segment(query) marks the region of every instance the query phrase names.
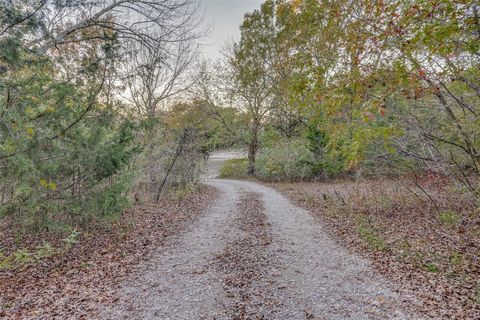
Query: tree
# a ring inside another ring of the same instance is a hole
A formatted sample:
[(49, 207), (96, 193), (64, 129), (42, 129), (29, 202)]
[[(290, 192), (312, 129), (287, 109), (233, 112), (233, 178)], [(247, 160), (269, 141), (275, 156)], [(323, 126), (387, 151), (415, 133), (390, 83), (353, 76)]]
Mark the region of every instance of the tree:
[(266, 1), (260, 9), (246, 15), (240, 28), (241, 32), (241, 40), (232, 46), (226, 57), (227, 61), (224, 77), (228, 79), (226, 89), (229, 95), (236, 104), (246, 112), (249, 123), (248, 174), (252, 176), (255, 172), (255, 160), (259, 147), (259, 134), (267, 116), (275, 108), (275, 91), (274, 76), (271, 71), (275, 47), (274, 39), (275, 35), (275, 14), (273, 1)]
[(382, 30), (382, 35), (395, 55), (395, 76), (402, 81), (401, 87), (403, 91), (394, 107), (401, 111), (398, 105), (403, 102), (411, 107), (402, 111), (400, 120), (405, 128), (406, 136), (418, 144), (412, 152), (412, 144), (401, 147), (402, 152), (422, 161), (423, 165), (430, 169), (449, 172), (459, 181), (478, 196), (480, 195), (475, 181), (480, 177), (480, 141), (478, 137), (480, 119), (479, 117), (480, 93), (478, 84), (479, 76), (479, 57), (480, 29), (479, 4), (475, 1), (425, 1), (408, 5), (399, 3), (395, 6), (382, 7), (381, 11), (388, 23)]
[(68, 0), (64, 1), (44, 0), (25, 0), (17, 2), (8, 2), (2, 11), (4, 19), (0, 33), (3, 37), (24, 30), (25, 26), (34, 27), (36, 32), (25, 43), (26, 48), (38, 50), (44, 52), (55, 48), (60, 45), (70, 43), (88, 42), (95, 39), (102, 39), (106, 36), (101, 32), (91, 36), (83, 31), (94, 28), (107, 32), (113, 32), (117, 34), (119, 40), (124, 43), (141, 43), (144, 47), (154, 50), (165, 42), (177, 42), (196, 37), (197, 33), (192, 31), (200, 25), (194, 15), (199, 5), (187, 0), (169, 0), (157, 1), (135, 0), (94, 0), (90, 1)]
[(188, 90), (196, 81), (191, 71), (196, 58), (198, 54), (194, 43), (188, 41), (171, 44), (166, 44), (161, 47), (173, 46), (170, 56), (164, 56), (161, 50), (152, 51), (141, 48), (130, 53), (131, 57), (127, 69), (126, 83), (128, 87), (128, 93), (127, 98), (135, 108), (136, 114), (141, 117), (148, 119), (154, 119), (159, 117), (161, 111), (165, 111), (165, 107), (162, 103)]
[[(121, 84), (126, 58), (132, 47), (156, 54), (166, 66), (178, 56), (171, 49), (177, 49), (195, 36), (192, 32), (196, 20), (192, 10), (196, 7), (187, 1), (75, 1), (22, 0), (3, 2), (0, 11), (0, 217), (6, 216), (22, 227), (46, 228), (60, 224), (79, 224), (115, 215), (128, 204), (127, 192), (131, 186), (132, 171), (127, 170), (141, 150), (142, 125), (137, 116), (126, 113), (125, 102), (118, 100)], [(171, 43), (168, 47), (161, 45), (166, 42)]]
[[(275, 53), (269, 61), (269, 75), (273, 80), (265, 83), (275, 92), (275, 102), (284, 111), (299, 118), (308, 130), (307, 137), (312, 144), (319, 140), (320, 146), (309, 146), (314, 150), (322, 150), (321, 155), (328, 161), (341, 163), (341, 170), (359, 172), (369, 164), (387, 163), (395, 167), (404, 166), (433, 170), (452, 175), (474, 193), (478, 191), (479, 145), (478, 133), (479, 80), (479, 5), (474, 1), (367, 1), (324, 1), (312, 0), (290, 1), (278, 0), (274, 6), (273, 28), (265, 27), (259, 32), (253, 32), (252, 24), (243, 24), (242, 40), (237, 46), (237, 52), (246, 52), (254, 61), (255, 51), (247, 52), (248, 47), (274, 48)], [(250, 65), (238, 63), (237, 74), (241, 75), (241, 67)], [(287, 122), (282, 126), (275, 125), (282, 130), (289, 127)], [(256, 13), (244, 20), (250, 23)], [(240, 80), (236, 88), (244, 88)], [(232, 61), (249, 61), (247, 58)]]

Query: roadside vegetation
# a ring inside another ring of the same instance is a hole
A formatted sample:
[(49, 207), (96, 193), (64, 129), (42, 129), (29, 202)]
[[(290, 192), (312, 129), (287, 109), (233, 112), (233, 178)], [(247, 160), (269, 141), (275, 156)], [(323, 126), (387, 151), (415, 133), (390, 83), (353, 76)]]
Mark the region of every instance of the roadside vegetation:
[(479, 265), (480, 229), (478, 223), (472, 223), (470, 219), (475, 209), (475, 203), (463, 192), (430, 177), (418, 182), (429, 192), (437, 207), (426, 198), (414, 194), (415, 185), (407, 179), (399, 181), (381, 179), (352, 181), (288, 183), (277, 183), (272, 185), (293, 200), (299, 205), (306, 208), (327, 227), (328, 232), (349, 249), (370, 259), (378, 270), (414, 295), (421, 299), (422, 314), (435, 318), (451, 318), (466, 319), (475, 318), (479, 311)]
[[(226, 46), (224, 57), (216, 61), (199, 61), (199, 40), (205, 33), (196, 1), (97, 0), (93, 1), (7, 0), (0, 3), (0, 277), (21, 277), (19, 272), (62, 256), (74, 258), (69, 252), (89, 247), (88, 235), (115, 233), (121, 243), (122, 228), (132, 228), (124, 213), (147, 204), (159, 207), (173, 199), (189, 199), (199, 189), (205, 161), (214, 149), (245, 148), (247, 157), (228, 161), (220, 173), (221, 178), (257, 178), (269, 182), (313, 211), (343, 242), (369, 256), (382, 271), (420, 293), (434, 317), (475, 318), (480, 312), (480, 9), (476, 0), (372, 1), (266, 0), (256, 11), (246, 14), (240, 27), (241, 39)], [(11, 308), (10, 302), (0, 300), (0, 311)]]
[[(227, 131), (242, 132), (231, 125), (227, 129), (217, 118), (236, 123), (242, 121), (235, 108), (205, 108), (205, 101), (195, 98), (196, 92), (200, 92), (201, 64), (198, 58), (198, 41), (205, 33), (200, 23), (197, 3), (188, 1), (56, 1), (25, 0), (1, 2), (0, 7), (0, 272), (33, 264), (76, 245), (85, 233), (107, 230), (122, 217), (122, 213), (134, 204), (159, 203), (172, 197), (183, 197), (198, 189), (205, 160), (213, 149), (232, 145), (240, 140)], [(60, 237), (63, 244), (49, 242)]]
[[(104, 318), (102, 312), (119, 301), (115, 294), (119, 284), (130, 276), (139, 264), (149, 260), (153, 254), (161, 248), (170, 237), (182, 232), (198, 219), (216, 196), (216, 192), (211, 188), (201, 187), (198, 191), (183, 197), (163, 199), (161, 206), (149, 203), (138, 204), (130, 209), (125, 210), (115, 223), (111, 223), (108, 229), (90, 227), (89, 230), (80, 229), (65, 240), (59, 233), (41, 233), (42, 238), (50, 244), (35, 246), (39, 238), (38, 234), (26, 236), (22, 240), (23, 246), (39, 248), (32, 253), (24, 248), (22, 260), (13, 260), (14, 268), (3, 269), (0, 273), (0, 319), (62, 319), (71, 317)], [(7, 234), (7, 244), (10, 239)], [(34, 263), (28, 260), (38, 260)]]
[(222, 167), (220, 171), (219, 177), (224, 178), (234, 178), (239, 179), (246, 178), (248, 177), (247, 172), (248, 163), (248, 159), (244, 158), (238, 158), (234, 159), (226, 160)]
[[(192, 221), (213, 198), (214, 193), (199, 184), (205, 160), (210, 150), (230, 144), (223, 125), (201, 109), (202, 102), (186, 98), (199, 78), (198, 40), (204, 33), (197, 14), (198, 4), (188, 1), (55, 1), (24, 0), (0, 2), (0, 292), (0, 317), (29, 318), (63, 318), (72, 312), (79, 316), (83, 307), (91, 308), (75, 299), (74, 294), (89, 294), (121, 275), (142, 255), (147, 257), (151, 246), (176, 230), (177, 221)], [(236, 113), (235, 109), (221, 109), (218, 114), (228, 119)], [(51, 289), (72, 301), (60, 306), (54, 302), (60, 300)]]

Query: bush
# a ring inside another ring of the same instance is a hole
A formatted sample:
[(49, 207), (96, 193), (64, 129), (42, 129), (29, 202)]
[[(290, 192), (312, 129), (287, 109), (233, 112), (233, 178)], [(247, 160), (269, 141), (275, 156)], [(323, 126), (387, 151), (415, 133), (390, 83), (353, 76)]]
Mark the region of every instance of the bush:
[(314, 166), (311, 164), (314, 163), (314, 157), (312, 153), (301, 140), (290, 140), (292, 141), (281, 142), (275, 146), (263, 149), (259, 155), (256, 164), (256, 169), (257, 175), (260, 179), (282, 181), (284, 180), (291, 181), (301, 180), (312, 177), (315, 173)]
[(220, 177), (223, 178), (244, 178), (248, 175), (247, 174), (248, 159), (244, 158), (241, 158), (237, 159), (233, 159), (227, 160), (223, 166), (220, 171)]

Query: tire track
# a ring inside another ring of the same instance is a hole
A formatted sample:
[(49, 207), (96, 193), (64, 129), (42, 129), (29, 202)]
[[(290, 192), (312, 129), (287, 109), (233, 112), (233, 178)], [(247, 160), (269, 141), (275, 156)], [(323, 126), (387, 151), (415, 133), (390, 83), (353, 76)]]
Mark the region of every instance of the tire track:
[(222, 319), (272, 319), (280, 305), (273, 292), (275, 282), (271, 273), (271, 267), (275, 262), (269, 254), (267, 249), (272, 242), (272, 233), (271, 226), (267, 219), (263, 202), (257, 193), (243, 193), (235, 208), (237, 215), (231, 222), (232, 226), (236, 228), (241, 235), (239, 239), (229, 242), (221, 253), (215, 257), (214, 267), (223, 280), (224, 300), (219, 308), (223, 313), (217, 316)]

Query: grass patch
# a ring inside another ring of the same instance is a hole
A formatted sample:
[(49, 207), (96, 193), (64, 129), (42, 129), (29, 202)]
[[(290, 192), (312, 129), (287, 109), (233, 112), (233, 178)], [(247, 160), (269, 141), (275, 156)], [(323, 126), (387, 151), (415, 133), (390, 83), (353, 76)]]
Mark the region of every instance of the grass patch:
[(387, 249), (387, 245), (385, 241), (379, 236), (371, 226), (361, 225), (357, 226), (357, 231), (362, 239), (366, 242), (370, 249), (372, 249), (376, 251), (383, 251)]
[(458, 252), (454, 252), (451, 256), (450, 261), (453, 265), (458, 266), (458, 265), (462, 265), (464, 261), (462, 254)]
[(459, 222), (459, 215), (452, 211), (446, 211), (439, 214), (438, 218), (441, 223), (447, 226), (452, 227), (456, 226)]
[(438, 272), (439, 270), (437, 265), (433, 263), (426, 263), (424, 266), (427, 271), (432, 272)]

